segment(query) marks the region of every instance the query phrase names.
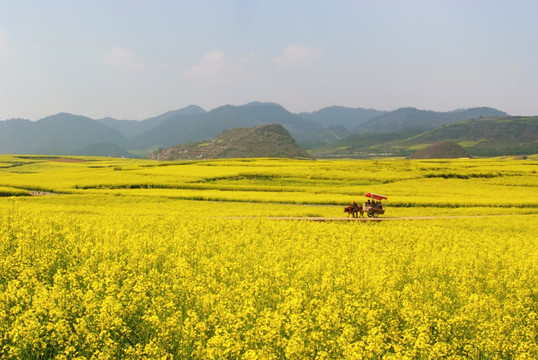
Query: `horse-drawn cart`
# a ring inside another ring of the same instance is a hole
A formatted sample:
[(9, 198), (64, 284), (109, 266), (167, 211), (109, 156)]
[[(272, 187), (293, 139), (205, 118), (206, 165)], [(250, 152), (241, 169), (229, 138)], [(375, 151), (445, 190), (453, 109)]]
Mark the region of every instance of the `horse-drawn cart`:
[(359, 217), (359, 212), (361, 217), (366, 213), (368, 217), (372, 217), (377, 218), (380, 214), (384, 214), (385, 210), (382, 205), (381, 200), (385, 200), (388, 198), (383, 195), (371, 193), (368, 193), (364, 195), (369, 198), (368, 202), (364, 203), (364, 205), (359, 205), (354, 202), (344, 208), (344, 212), (354, 217)]
[[(384, 214), (385, 213), (385, 209), (383, 209), (383, 204), (382, 206), (381, 200), (387, 200), (387, 197), (383, 195), (371, 193), (367, 193), (365, 196), (371, 199), (371, 203), (369, 199), (369, 201), (370, 205), (367, 204), (365, 209), (363, 210), (367, 212), (368, 217), (373, 217), (377, 218), (380, 214)], [(378, 202), (375, 201), (377, 200)]]

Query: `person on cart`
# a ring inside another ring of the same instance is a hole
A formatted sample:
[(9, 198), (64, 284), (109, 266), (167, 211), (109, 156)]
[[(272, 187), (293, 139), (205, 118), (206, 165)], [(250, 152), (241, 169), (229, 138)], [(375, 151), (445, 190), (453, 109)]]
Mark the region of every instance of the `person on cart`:
[(373, 217), (377, 218), (381, 213), (381, 215), (385, 213), (385, 209), (383, 209), (382, 200), (386, 200), (387, 198), (386, 196), (378, 194), (370, 193), (368, 193), (365, 195), (368, 199), (367, 206), (365, 210), (367, 213), (368, 217)]

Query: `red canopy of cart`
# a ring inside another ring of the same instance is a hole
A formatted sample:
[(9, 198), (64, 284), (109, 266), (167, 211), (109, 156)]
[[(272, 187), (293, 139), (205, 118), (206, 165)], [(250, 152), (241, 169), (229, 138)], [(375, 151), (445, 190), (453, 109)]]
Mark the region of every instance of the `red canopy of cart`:
[(386, 200), (387, 198), (386, 196), (378, 194), (372, 193), (367, 193), (365, 196), (369, 198), (371, 198), (377, 200)]

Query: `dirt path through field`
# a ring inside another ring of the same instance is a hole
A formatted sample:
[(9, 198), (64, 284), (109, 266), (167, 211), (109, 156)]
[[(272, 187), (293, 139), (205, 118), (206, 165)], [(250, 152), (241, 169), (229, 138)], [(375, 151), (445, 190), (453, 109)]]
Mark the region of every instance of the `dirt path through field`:
[(30, 194), (33, 196), (48, 196), (57, 195), (59, 194), (49, 192), (39, 191), (30, 191)]
[[(332, 222), (376, 222), (402, 220), (425, 220), (448, 219), (471, 218), (496, 217), (509, 216), (522, 216), (537, 215), (535, 214), (493, 214), (491, 215), (457, 215), (435, 216), (424, 216), (402, 217), (384, 217), (372, 218), (364, 217), (360, 218), (334, 217), (258, 217), (260, 218), (273, 220), (296, 221)], [(257, 219), (257, 217), (224, 217), (227, 219)]]

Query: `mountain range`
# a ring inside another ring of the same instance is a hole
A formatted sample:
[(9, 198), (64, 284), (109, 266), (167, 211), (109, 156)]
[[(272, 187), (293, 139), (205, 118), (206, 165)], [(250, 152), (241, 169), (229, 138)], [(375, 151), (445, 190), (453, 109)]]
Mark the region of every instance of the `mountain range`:
[(76, 155), (127, 156), (144, 156), (159, 149), (213, 138), (223, 131), (239, 127), (251, 128), (270, 123), (280, 123), (303, 148), (316, 152), (325, 147), (329, 153), (344, 142), (356, 139), (378, 139), (368, 146), (377, 146), (392, 141), (403, 140), (440, 127), (474, 119), (495, 118), (509, 118), (508, 114), (495, 109), (486, 107), (446, 112), (437, 112), (408, 108), (403, 108), (391, 111), (333, 106), (309, 113), (291, 113), (279, 104), (259, 102), (254, 102), (239, 106), (226, 105), (207, 111), (198, 106), (193, 105), (143, 120), (120, 120), (111, 118), (93, 119), (84, 116), (62, 113), (34, 121), (15, 119), (0, 121), (0, 153)]

